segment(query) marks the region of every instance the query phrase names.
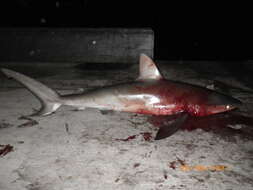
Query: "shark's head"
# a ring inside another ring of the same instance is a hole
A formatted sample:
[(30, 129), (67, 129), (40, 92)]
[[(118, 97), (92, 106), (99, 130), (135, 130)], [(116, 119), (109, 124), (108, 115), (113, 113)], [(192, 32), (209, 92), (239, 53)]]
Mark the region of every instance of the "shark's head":
[(208, 95), (207, 100), (205, 106), (205, 108), (207, 115), (219, 113), (229, 111), (238, 108), (242, 103), (242, 102), (232, 97), (216, 92), (213, 91)]

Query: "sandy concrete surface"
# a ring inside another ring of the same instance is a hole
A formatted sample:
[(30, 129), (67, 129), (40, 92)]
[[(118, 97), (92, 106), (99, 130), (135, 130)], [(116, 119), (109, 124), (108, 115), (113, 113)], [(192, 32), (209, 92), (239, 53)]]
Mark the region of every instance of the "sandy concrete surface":
[[(218, 189), (222, 190), (239, 189), (248, 190), (253, 189), (253, 156), (252, 125), (242, 120), (227, 122), (226, 127), (236, 129), (232, 133), (228, 132), (224, 133), (202, 130), (203, 125), (209, 124), (202, 122), (198, 129), (190, 131), (186, 130), (181, 130), (169, 138), (158, 141), (153, 140), (157, 130), (149, 121), (148, 116), (117, 112), (103, 113), (95, 109), (87, 109), (83, 111), (76, 111), (69, 107), (63, 107), (54, 114), (46, 117), (20, 117), (29, 115), (33, 110), (39, 108), (39, 101), (28, 91), (15, 83), (2, 77), (0, 91), (0, 151), (8, 145), (12, 147), (0, 156), (0, 190), (69, 190), (116, 189), (129, 190), (198, 189)], [(216, 65), (210, 64), (209, 73), (200, 71), (190, 64), (185, 65), (160, 62), (160, 67), (163, 74), (170, 79), (183, 81), (200, 85), (230, 94), (244, 102), (243, 106), (235, 113), (246, 117), (250, 120), (252, 116), (253, 98), (251, 87), (229, 73), (226, 73), (226, 69)], [(56, 69), (44, 75), (41, 69), (22, 69), (27, 73), (62, 93), (72, 93), (111, 84), (132, 80), (137, 77), (137, 65), (127, 69), (97, 70), (88, 71), (77, 69)]]

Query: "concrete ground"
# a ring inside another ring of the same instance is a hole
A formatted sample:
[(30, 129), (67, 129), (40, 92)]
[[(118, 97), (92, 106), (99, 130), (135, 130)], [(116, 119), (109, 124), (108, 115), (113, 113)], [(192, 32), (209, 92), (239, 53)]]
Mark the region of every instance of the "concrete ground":
[[(153, 140), (157, 130), (156, 123), (164, 119), (142, 115), (116, 112), (105, 113), (95, 109), (89, 109), (82, 111), (76, 111), (68, 107), (63, 107), (54, 114), (46, 117), (23, 117), (30, 114), (39, 107), (39, 102), (31, 93), (14, 81), (8, 80), (1, 74), (0, 79), (0, 186), (0, 190), (64, 190), (103, 189), (142, 190), (183, 189), (218, 189), (222, 190), (236, 189), (253, 190), (253, 87), (250, 78), (248, 63), (243, 64), (246, 68), (244, 74), (236, 72), (238, 68), (227, 67), (226, 63), (206, 62), (184, 62), (180, 63), (159, 61), (161, 71), (166, 78), (199, 85), (229, 94), (241, 100), (244, 104), (240, 109), (227, 114), (223, 114), (208, 118), (203, 118), (191, 121), (190, 127), (181, 130), (169, 138), (159, 141)], [(78, 68), (16, 67), (11, 68), (34, 77), (63, 94), (81, 92), (91, 88), (97, 88), (107, 85), (134, 80), (138, 74), (138, 65), (130, 66), (108, 66), (98, 65), (91, 67), (86, 65)]]

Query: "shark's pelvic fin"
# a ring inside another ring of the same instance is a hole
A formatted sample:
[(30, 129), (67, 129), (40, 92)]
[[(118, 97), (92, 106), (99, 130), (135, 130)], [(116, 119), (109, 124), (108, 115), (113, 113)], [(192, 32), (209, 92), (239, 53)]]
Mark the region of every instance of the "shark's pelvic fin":
[(53, 90), (41, 83), (29, 77), (17, 72), (7, 69), (1, 69), (2, 71), (7, 77), (12, 78), (16, 80), (20, 83), (26, 87), (40, 100), (41, 104), (42, 105), (40, 110), (36, 113), (32, 115), (48, 115), (54, 112), (62, 105), (60, 96), (57, 92)]
[(143, 80), (152, 79), (159, 80), (163, 78), (159, 70), (153, 60), (146, 55), (145, 54), (141, 54), (140, 56), (139, 65), (139, 76), (137, 80)]

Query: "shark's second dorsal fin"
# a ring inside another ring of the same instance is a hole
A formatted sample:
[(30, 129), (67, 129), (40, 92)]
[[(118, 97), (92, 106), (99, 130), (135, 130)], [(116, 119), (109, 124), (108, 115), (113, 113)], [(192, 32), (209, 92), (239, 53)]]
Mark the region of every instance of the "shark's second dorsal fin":
[(139, 65), (139, 76), (137, 80), (143, 80), (150, 79), (159, 80), (163, 78), (158, 69), (156, 65), (153, 60), (146, 55), (145, 54), (141, 54), (140, 56)]

